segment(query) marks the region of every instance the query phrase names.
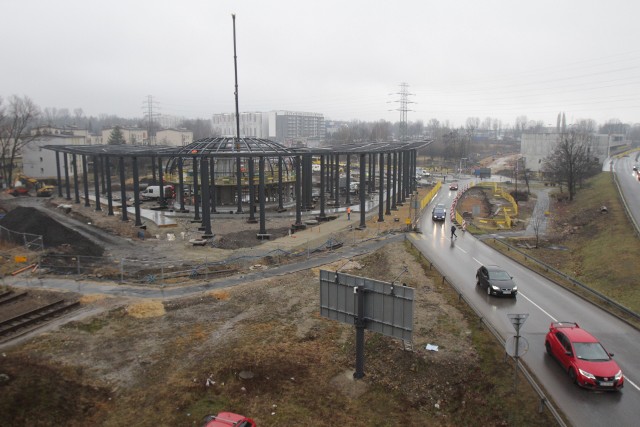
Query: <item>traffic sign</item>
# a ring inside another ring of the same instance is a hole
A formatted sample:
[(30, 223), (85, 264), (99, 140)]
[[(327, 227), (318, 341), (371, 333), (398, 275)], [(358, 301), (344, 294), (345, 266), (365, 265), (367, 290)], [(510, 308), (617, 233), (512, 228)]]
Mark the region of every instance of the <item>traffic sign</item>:
[(507, 315), (515, 329), (517, 333), (518, 332), (520, 328), (525, 322), (529, 315), (528, 313), (523, 313), (521, 314), (507, 314)]
[(512, 336), (505, 342), (505, 349), (508, 355), (513, 357), (517, 357), (522, 356), (527, 352), (529, 348), (529, 344), (527, 338), (521, 337)]

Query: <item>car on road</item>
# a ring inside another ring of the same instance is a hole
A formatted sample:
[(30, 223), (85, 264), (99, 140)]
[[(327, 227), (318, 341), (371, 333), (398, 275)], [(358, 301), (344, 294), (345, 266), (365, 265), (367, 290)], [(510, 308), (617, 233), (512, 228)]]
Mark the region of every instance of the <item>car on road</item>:
[(445, 221), (446, 217), (446, 209), (444, 205), (445, 204), (438, 204), (433, 208), (432, 213), (432, 220), (437, 221)]
[(507, 296), (516, 297), (518, 290), (517, 286), (510, 274), (500, 267), (495, 265), (485, 265), (479, 267), (476, 274), (476, 286), (486, 289), (488, 295)]
[(624, 376), (619, 366), (613, 359), (613, 354), (609, 353), (595, 337), (574, 322), (552, 322), (545, 340), (545, 346), (547, 353), (559, 362), (562, 367), (568, 374), (572, 381), (579, 386), (590, 389), (617, 391), (624, 387)]
[(458, 184), (456, 183), (451, 183), (449, 187), (450, 190), (453, 191), (457, 191), (458, 189)]

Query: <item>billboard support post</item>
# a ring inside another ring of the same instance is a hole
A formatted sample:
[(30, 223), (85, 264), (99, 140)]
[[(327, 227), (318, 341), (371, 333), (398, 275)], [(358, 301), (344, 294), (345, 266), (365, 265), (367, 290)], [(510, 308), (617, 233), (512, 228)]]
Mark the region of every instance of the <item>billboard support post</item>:
[(363, 285), (354, 287), (354, 291), (357, 295), (357, 316), (354, 321), (356, 329), (356, 369), (353, 375), (356, 379), (364, 378), (364, 336), (366, 321), (364, 315), (364, 307), (365, 301), (364, 297), (365, 293), (365, 289)]

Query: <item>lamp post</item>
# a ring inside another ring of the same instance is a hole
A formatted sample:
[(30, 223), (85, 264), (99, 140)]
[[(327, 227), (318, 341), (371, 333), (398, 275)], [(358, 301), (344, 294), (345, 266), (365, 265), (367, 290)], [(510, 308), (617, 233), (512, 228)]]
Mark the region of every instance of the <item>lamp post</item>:
[(464, 160), (466, 163), (467, 158), (464, 158), (464, 157), (460, 159), (460, 163), (458, 172), (459, 172), (460, 175), (462, 172), (462, 164)]

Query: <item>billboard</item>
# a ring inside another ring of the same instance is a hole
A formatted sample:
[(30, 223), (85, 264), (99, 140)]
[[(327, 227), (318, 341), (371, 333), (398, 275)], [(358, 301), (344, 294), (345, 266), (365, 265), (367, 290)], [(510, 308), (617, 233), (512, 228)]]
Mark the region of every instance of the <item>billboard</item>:
[(327, 270), (320, 270), (320, 316), (352, 325), (358, 323), (358, 293), (363, 292), (363, 314), (364, 328), (376, 332), (395, 338), (407, 341), (412, 340), (414, 288), (404, 286)]

